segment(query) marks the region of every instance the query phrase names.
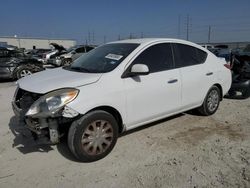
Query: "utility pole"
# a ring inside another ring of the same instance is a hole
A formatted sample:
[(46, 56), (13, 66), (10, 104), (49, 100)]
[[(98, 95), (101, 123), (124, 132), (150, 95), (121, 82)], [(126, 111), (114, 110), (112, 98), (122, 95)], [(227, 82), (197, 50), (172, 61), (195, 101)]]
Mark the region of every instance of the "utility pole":
[(189, 40), (189, 18), (190, 20), (189, 15), (188, 13), (187, 18), (187, 22), (186, 35), (186, 40)]
[(132, 39), (132, 33), (130, 33), (129, 38), (130, 39)]
[(144, 38), (144, 34), (145, 33), (141, 32), (141, 38)]
[(178, 32), (177, 37), (180, 38), (180, 25), (181, 19), (181, 15), (179, 15), (178, 18)]
[(91, 42), (91, 36), (89, 30), (88, 32), (88, 44), (92, 43)]
[(106, 42), (106, 36), (104, 35), (103, 41), (104, 39), (104, 45)]
[(211, 26), (209, 24), (208, 35), (208, 43), (210, 43), (211, 33)]
[(95, 34), (93, 30), (92, 35), (92, 42), (94, 45), (95, 41)]
[(121, 40), (120, 33), (118, 36), (118, 40)]

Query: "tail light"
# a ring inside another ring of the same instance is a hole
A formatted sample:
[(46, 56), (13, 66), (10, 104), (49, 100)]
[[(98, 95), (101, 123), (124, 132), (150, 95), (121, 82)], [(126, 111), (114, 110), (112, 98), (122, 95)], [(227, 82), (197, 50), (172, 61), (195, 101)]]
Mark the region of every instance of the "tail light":
[(229, 69), (231, 69), (232, 68), (230, 64), (224, 64), (225, 67)]

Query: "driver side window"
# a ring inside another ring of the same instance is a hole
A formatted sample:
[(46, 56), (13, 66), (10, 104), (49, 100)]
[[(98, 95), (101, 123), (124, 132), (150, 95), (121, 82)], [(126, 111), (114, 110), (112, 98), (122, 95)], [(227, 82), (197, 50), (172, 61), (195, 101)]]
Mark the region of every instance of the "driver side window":
[(148, 66), (150, 74), (151, 73), (158, 72), (168, 70), (173, 68), (173, 59), (171, 45), (168, 43), (164, 43), (160, 44), (157, 44), (150, 47), (145, 50), (136, 58), (132, 64), (132, 65), (137, 64), (144, 64)]

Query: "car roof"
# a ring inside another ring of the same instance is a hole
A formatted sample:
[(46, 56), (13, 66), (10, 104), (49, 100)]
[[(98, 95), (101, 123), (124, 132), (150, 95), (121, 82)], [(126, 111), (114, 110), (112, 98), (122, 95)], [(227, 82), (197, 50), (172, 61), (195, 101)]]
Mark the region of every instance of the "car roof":
[(203, 51), (208, 51), (204, 49), (204, 48), (197, 44), (189, 41), (179, 39), (169, 38), (142, 38), (140, 39), (131, 39), (116, 41), (108, 43), (108, 44), (121, 43), (132, 43), (145, 45), (156, 42), (167, 42), (178, 43), (185, 44), (197, 47), (198, 48), (205, 50)]

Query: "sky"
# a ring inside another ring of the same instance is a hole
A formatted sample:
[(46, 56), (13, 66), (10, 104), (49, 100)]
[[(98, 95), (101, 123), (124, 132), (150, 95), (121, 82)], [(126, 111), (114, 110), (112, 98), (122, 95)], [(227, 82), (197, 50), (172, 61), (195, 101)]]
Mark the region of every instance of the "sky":
[(154, 0), (57, 0), (6, 0), (0, 2), (0, 36), (36, 37), (47, 38), (60, 38), (75, 39), (80, 44), (84, 43), (101, 44), (110, 41), (127, 38), (150, 37), (166, 37), (187, 39), (188, 32), (188, 40), (195, 42), (208, 42), (210, 25), (210, 42), (250, 41), (250, 0)]

